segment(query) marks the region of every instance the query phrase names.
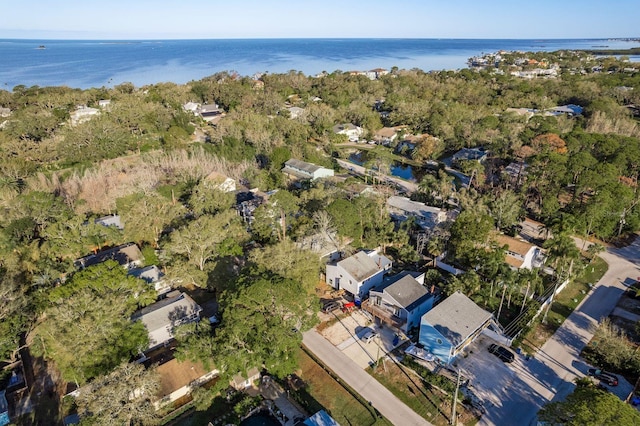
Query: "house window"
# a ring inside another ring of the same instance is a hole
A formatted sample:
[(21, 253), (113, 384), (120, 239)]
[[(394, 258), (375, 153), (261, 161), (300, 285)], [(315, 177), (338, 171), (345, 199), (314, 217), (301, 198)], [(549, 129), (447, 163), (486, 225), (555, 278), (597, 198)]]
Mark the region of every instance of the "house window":
[(333, 284), (333, 279), (329, 279), (329, 284)]
[(443, 340), (439, 338), (438, 339), (437, 337), (436, 342), (438, 345), (442, 345), (443, 344)]

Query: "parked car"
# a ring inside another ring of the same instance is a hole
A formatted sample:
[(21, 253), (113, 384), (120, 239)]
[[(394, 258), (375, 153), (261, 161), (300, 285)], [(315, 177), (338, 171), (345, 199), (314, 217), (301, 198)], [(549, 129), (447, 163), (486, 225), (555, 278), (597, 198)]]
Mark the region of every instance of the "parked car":
[(610, 386), (618, 386), (618, 377), (612, 373), (604, 371), (600, 369), (591, 368), (587, 370), (587, 375), (594, 377), (605, 383)]
[(502, 346), (495, 344), (491, 344), (488, 349), (490, 353), (494, 354), (496, 356), (506, 363), (510, 363), (514, 361), (515, 357), (514, 353), (508, 349)]
[(371, 330), (367, 332), (361, 339), (363, 342), (368, 343), (373, 340), (377, 336), (377, 332), (373, 331), (375, 330)]
[(322, 311), (325, 313), (329, 313), (341, 308), (341, 304), (337, 302), (333, 301), (335, 302), (329, 302), (323, 305)]

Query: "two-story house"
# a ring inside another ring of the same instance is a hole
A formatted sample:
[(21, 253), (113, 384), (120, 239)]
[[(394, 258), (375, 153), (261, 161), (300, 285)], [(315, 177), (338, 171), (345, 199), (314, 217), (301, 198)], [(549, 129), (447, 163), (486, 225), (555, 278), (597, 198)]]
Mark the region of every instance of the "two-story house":
[(326, 266), (326, 282), (336, 289), (342, 289), (350, 293), (361, 300), (367, 297), (372, 288), (381, 284), (385, 273), (391, 268), (392, 264), (391, 260), (375, 251), (360, 251), (349, 257), (338, 261), (328, 263)]
[(379, 320), (400, 330), (407, 334), (412, 328), (420, 326), (420, 318), (433, 307), (436, 296), (424, 286), (424, 273), (413, 273), (405, 271), (392, 277), (387, 278), (380, 287), (372, 289), (369, 293), (369, 298), (361, 306)]
[(442, 223), (449, 221), (453, 221), (457, 215), (456, 211), (448, 212), (440, 208), (429, 206), (423, 203), (411, 200), (406, 197), (392, 196), (387, 199), (387, 209), (392, 219), (397, 222), (403, 222), (412, 217), (414, 217), (418, 226), (425, 230), (432, 230)]
[(472, 342), (487, 328), (496, 323), (491, 313), (481, 308), (460, 292), (455, 292), (446, 299), (422, 316), (420, 323), (419, 342), (430, 353), (446, 364), (450, 363)]
[(342, 134), (346, 135), (351, 142), (357, 142), (364, 134), (364, 129), (351, 123), (345, 123), (341, 124), (336, 124), (333, 128), (334, 133), (338, 134)]
[(530, 269), (542, 266), (544, 259), (542, 249), (528, 242), (500, 234), (496, 237), (496, 241), (499, 246), (506, 247), (505, 262), (515, 269)]

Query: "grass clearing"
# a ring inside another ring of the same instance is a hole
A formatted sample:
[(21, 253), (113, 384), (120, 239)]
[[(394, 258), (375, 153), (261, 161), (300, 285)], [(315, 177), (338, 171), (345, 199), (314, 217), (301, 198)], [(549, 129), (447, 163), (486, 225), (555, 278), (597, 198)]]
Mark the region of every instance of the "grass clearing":
[[(452, 397), (433, 388), (410, 369), (405, 366), (400, 366), (388, 359), (374, 370), (370, 369), (369, 373), (398, 398), (418, 414), (434, 425), (448, 425), (451, 412)], [(458, 421), (462, 424), (475, 424), (478, 419), (470, 412), (458, 405)]]
[(327, 371), (305, 352), (300, 349), (299, 358), (299, 365), (301, 370), (300, 377), (308, 384), (307, 388), (296, 392), (295, 399), (312, 414), (320, 409), (324, 409), (341, 425), (383, 426), (391, 425), (386, 419), (376, 417), (373, 410), (349, 392), (342, 384), (337, 382)]
[[(536, 324), (522, 340), (522, 348), (525, 352), (533, 354), (551, 337), (565, 320), (583, 300), (592, 288), (602, 277), (606, 273), (608, 266), (605, 261), (598, 257), (586, 266), (581, 274), (570, 283), (556, 297), (548, 313), (546, 320), (544, 324), (538, 319)], [(542, 313), (539, 318), (543, 317), (544, 313)]]

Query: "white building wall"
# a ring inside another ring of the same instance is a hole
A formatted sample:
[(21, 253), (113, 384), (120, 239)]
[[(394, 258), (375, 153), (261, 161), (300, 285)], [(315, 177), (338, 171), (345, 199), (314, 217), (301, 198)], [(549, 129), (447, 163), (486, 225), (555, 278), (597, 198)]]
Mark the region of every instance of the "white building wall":
[(324, 168), (320, 168), (314, 172), (313, 177), (311, 178), (315, 179), (313, 180), (321, 178), (334, 176), (334, 171), (330, 169)]

